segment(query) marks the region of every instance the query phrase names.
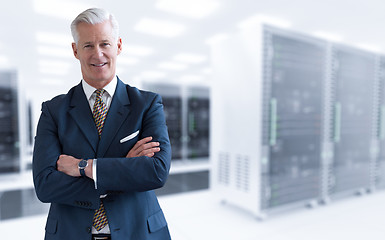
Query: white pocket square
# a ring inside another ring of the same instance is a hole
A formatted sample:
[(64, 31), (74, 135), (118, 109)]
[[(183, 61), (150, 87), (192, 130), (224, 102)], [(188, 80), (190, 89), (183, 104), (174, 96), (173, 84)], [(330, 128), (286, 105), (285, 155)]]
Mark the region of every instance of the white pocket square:
[(138, 135), (139, 134), (139, 130), (137, 130), (137, 131), (120, 140), (120, 143), (123, 143), (132, 139)]

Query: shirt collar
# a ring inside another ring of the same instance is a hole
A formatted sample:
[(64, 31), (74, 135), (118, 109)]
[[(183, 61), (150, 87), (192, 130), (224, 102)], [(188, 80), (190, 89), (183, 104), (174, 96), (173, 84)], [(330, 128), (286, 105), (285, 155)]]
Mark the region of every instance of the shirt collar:
[[(83, 78), (82, 80), (82, 85), (85, 95), (89, 101), (92, 95), (97, 89), (88, 84)], [(115, 92), (117, 84), (117, 77), (115, 76), (112, 81), (103, 88), (111, 97), (112, 99)]]

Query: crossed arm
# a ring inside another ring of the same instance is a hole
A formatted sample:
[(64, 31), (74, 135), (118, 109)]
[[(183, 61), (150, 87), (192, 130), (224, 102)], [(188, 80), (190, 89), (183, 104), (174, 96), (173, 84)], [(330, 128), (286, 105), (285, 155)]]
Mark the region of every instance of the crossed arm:
[[(160, 151), (159, 142), (151, 142), (152, 137), (147, 137), (138, 141), (131, 150), (127, 153), (126, 158), (145, 156), (150, 157), (154, 156), (155, 153)], [(81, 159), (78, 159), (72, 156), (62, 154), (57, 161), (57, 170), (62, 172), (70, 176), (79, 177), (80, 173), (78, 168), (78, 164)], [(85, 169), (85, 173), (87, 177), (93, 179), (93, 173), (92, 169), (93, 161), (92, 159), (88, 161), (88, 165)]]

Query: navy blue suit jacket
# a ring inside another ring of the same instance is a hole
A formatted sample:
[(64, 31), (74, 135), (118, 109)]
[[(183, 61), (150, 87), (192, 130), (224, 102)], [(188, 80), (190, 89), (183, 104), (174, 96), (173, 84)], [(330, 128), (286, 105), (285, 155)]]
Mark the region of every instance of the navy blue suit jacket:
[[(107, 115), (100, 141), (88, 101), (80, 84), (72, 88), (67, 94), (58, 96), (42, 104), (42, 111), (37, 128), (33, 156), (33, 175), (36, 193), (39, 199), (43, 202), (51, 203), (49, 214), (47, 219), (45, 239), (75, 240), (91, 239), (91, 230), (94, 212), (99, 207), (100, 195), (107, 194), (104, 203), (109, 222), (112, 239), (117, 240), (157, 240), (170, 239), (167, 223), (153, 190), (164, 185), (169, 173), (171, 156), (171, 149), (160, 95), (154, 93), (142, 91), (124, 84), (118, 79), (116, 90)], [(61, 154), (66, 154), (81, 159), (97, 158), (97, 189), (95, 189), (94, 181), (86, 177), (72, 177), (57, 170), (56, 162)], [(160, 152), (155, 153), (154, 157), (144, 157), (126, 158), (125, 156), (137, 141), (148, 136), (152, 136), (154, 141), (160, 142)], [(131, 140), (121, 143), (120, 140), (139, 130), (139, 134)]]

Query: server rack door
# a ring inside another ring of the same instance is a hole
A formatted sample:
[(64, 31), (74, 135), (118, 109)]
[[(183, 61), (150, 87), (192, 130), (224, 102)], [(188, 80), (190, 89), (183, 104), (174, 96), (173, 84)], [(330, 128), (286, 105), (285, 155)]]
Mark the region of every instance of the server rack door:
[(2, 71), (0, 74), (0, 172), (15, 172), (19, 171), (20, 167), (19, 139), (18, 118), (18, 101), (16, 83), (17, 79), (16, 72), (10, 71)]
[(172, 148), (172, 160), (182, 160), (182, 118), (181, 120), (182, 112), (182, 100), (180, 96), (165, 96), (162, 97), (164, 106), (164, 110), (166, 119), (170, 141)]
[(374, 113), (373, 104), (373, 89), (375, 82), (375, 55), (371, 53), (366, 52), (340, 45), (333, 46), (333, 79), (334, 87), (333, 91), (334, 109), (333, 125), (334, 157), (330, 191), (332, 195), (361, 191), (370, 187), (370, 162), (371, 156), (370, 151), (373, 138), (372, 126)]
[(379, 189), (385, 189), (385, 56), (381, 56), (379, 59), (377, 72), (378, 82), (378, 99), (379, 105), (378, 103), (377, 120), (377, 130), (378, 128), (377, 137), (379, 142), (378, 155), (375, 168), (375, 187)]
[(269, 197), (263, 201), (264, 208), (273, 208), (286, 204), (304, 201), (318, 198), (321, 191), (321, 175), (320, 171), (322, 136), (323, 94), (325, 74), (326, 48), (325, 42), (292, 34), (287, 34), (268, 30), (265, 31), (264, 62), (264, 92), (264, 116), (264, 145), (269, 145), (269, 163), (263, 178), (270, 191)]
[(209, 89), (206, 87), (196, 87), (188, 89), (187, 108), (187, 126), (188, 142), (187, 147), (188, 151), (187, 157), (190, 159), (205, 158), (209, 158), (209, 118), (210, 112)]

